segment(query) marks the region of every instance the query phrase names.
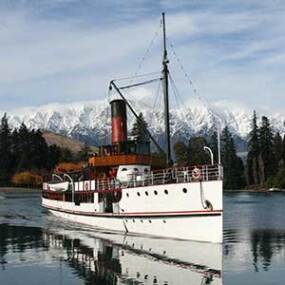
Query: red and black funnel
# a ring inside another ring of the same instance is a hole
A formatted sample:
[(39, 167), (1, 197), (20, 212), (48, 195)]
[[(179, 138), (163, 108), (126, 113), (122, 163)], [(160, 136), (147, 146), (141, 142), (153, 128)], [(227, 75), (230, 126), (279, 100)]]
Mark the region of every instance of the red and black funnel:
[(111, 106), (111, 110), (112, 128), (112, 144), (123, 142), (127, 141), (127, 122), (126, 105), (123, 99), (117, 99), (110, 102)]

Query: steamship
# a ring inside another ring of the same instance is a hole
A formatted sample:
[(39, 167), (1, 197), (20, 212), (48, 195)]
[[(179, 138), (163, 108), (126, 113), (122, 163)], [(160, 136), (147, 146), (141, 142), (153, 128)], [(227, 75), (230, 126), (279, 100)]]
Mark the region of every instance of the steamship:
[[(81, 173), (54, 173), (50, 179), (43, 183), (42, 200), (42, 206), (46, 208), (53, 214), (77, 223), (89, 225), (95, 228), (127, 233), (131, 235), (144, 235), (180, 239), (206, 241), (222, 243), (223, 211), (223, 170), (218, 157), (216, 164), (212, 158), (211, 164), (179, 167), (172, 164), (171, 156), (168, 87), (168, 79), (169, 73), (166, 43), (165, 17), (162, 13), (163, 35), (163, 57), (161, 78), (164, 94), (164, 109), (166, 150), (163, 150), (150, 133), (126, 98), (123, 93), (124, 88), (120, 87), (114, 79), (110, 83), (110, 89), (114, 90), (120, 97), (110, 101), (112, 130), (112, 141), (110, 145), (104, 145), (100, 147), (98, 152), (90, 157), (86, 166)], [(135, 116), (158, 151), (156, 152), (151, 151), (150, 143), (127, 138), (127, 108)]]

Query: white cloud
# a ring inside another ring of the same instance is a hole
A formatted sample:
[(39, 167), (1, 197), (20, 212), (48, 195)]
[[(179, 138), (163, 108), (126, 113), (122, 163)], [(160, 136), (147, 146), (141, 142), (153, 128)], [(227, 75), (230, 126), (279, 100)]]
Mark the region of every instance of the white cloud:
[[(33, 104), (38, 105), (54, 101), (67, 102), (104, 97), (107, 92), (108, 83), (111, 79), (128, 75), (133, 75), (154, 33), (159, 28), (160, 8), (166, 8), (168, 38), (174, 43), (176, 51), (202, 96), (211, 101), (221, 99), (241, 101), (253, 108), (264, 103), (272, 108), (279, 108), (285, 84), (280, 78), (284, 72), (284, 38), (282, 29), (284, 25), (282, 1), (271, 4), (254, 1), (218, 1), (214, 6), (209, 0), (202, 5), (200, 1), (163, 1), (158, 5), (145, 1), (138, 1), (134, 3), (116, 2), (116, 9), (120, 8), (121, 14), (117, 10), (113, 12), (105, 8), (112, 3), (94, 6), (94, 2), (90, 1), (90, 11), (83, 11), (81, 17), (77, 16), (78, 0), (53, 0), (43, 1), (39, 4), (22, 5), (14, 9), (7, 7), (0, 12), (0, 97), (2, 109)], [(159, 71), (161, 58), (160, 33), (143, 65), (142, 72)], [(175, 77), (182, 97), (186, 100), (193, 95), (178, 65), (171, 68), (179, 73)], [(169, 54), (172, 65), (176, 61), (170, 49)], [(189, 9), (189, 3), (196, 9)], [(97, 19), (90, 23), (91, 18)], [(104, 21), (109, 24), (103, 25)]]

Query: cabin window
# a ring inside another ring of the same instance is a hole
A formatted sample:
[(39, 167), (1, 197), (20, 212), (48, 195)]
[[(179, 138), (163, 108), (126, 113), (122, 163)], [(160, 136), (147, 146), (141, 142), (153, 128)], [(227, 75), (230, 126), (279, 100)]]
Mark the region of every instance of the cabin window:
[(147, 173), (148, 171), (147, 167), (146, 169), (145, 167), (144, 172)]
[(137, 172), (138, 170), (138, 168), (134, 168), (134, 171)]
[(187, 193), (187, 189), (185, 188), (182, 189), (183, 193)]
[(126, 196), (129, 197), (129, 193), (126, 193)]
[(120, 171), (127, 171), (127, 168), (124, 168)]
[(156, 195), (159, 193), (155, 190), (154, 193)]
[(146, 191), (145, 190), (145, 195), (148, 196), (150, 194)]
[(149, 219), (149, 223), (152, 223), (151, 219), (150, 221)]
[(140, 196), (140, 192), (137, 192), (137, 195)]
[(164, 192), (167, 196), (168, 193), (168, 190), (166, 189), (165, 188)]

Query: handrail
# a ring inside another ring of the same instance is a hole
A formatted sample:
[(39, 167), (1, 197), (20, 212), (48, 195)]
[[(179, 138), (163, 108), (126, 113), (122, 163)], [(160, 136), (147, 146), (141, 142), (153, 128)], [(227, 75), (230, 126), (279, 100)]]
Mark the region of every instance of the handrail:
[[(158, 171), (152, 171), (147, 173), (143, 172), (138, 172), (128, 175), (128, 179), (125, 181), (121, 181), (116, 178), (104, 178), (95, 180), (94, 187), (93, 185), (91, 189), (91, 180), (75, 181), (79, 183), (83, 183), (83, 186), (77, 191), (81, 191), (85, 190), (84, 185), (87, 181), (89, 184), (88, 191), (106, 191), (115, 189), (128, 188), (157, 185), (173, 183), (181, 183), (196, 182), (207, 181), (222, 180), (223, 176), (223, 169), (221, 165), (202, 165), (200, 166), (175, 167), (162, 170)], [(75, 190), (75, 184), (73, 180), (68, 174), (63, 175), (68, 178), (72, 186), (72, 192), (76, 191)]]

